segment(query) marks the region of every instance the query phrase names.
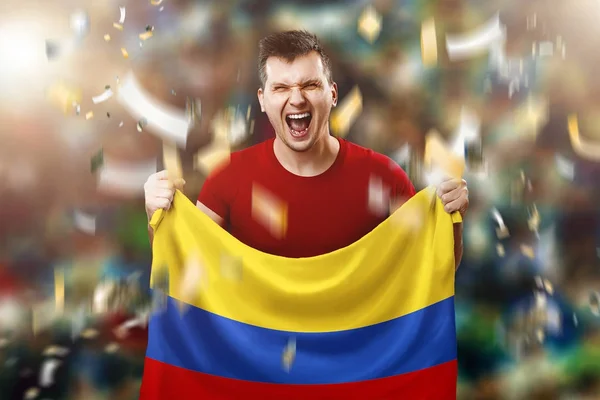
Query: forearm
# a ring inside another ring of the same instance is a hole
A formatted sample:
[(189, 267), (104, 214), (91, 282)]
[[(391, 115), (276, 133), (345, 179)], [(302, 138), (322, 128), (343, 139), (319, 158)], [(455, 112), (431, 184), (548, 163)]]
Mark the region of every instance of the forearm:
[(454, 229), (454, 246), (455, 266), (455, 270), (457, 270), (460, 264), (463, 254), (463, 237), (462, 239), (463, 231), (463, 223), (456, 223), (453, 225)]

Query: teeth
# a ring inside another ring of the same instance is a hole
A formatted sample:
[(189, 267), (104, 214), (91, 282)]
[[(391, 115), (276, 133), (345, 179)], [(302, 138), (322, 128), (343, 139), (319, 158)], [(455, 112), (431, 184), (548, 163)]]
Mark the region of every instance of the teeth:
[(312, 115), (308, 112), (300, 114), (292, 114), (288, 115), (289, 118), (294, 119), (300, 119), (308, 117), (309, 117)]

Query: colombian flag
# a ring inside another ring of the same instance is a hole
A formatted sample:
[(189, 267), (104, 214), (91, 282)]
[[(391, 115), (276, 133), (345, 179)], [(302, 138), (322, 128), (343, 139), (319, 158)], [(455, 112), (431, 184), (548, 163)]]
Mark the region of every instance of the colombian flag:
[(447, 215), (433, 187), (421, 191), (370, 233), (348, 247), (320, 256), (295, 259), (270, 255), (249, 247), (235, 239), (201, 212), (180, 192), (176, 192), (171, 210), (155, 212), (151, 221), (155, 232), (151, 283), (154, 288), (161, 287), (168, 295), (151, 319), (141, 394), (141, 400), (230, 399), (375, 399), (440, 400), (455, 399), (457, 375), (454, 300), (454, 281), (453, 222), (460, 222), (459, 214)]

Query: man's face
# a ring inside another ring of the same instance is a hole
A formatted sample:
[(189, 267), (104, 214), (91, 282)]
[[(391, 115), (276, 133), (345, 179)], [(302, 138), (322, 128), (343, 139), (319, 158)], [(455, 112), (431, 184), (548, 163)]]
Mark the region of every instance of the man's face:
[(289, 64), (285, 59), (270, 57), (266, 63), (267, 80), (264, 89), (258, 89), (258, 96), (262, 110), (266, 113), (279, 139), (289, 148), (295, 151), (302, 152), (309, 150), (316, 141), (328, 135), (329, 131), (328, 127), (331, 108), (337, 103), (337, 87), (335, 83), (330, 84), (325, 74), (320, 56), (316, 52), (312, 52), (307, 55), (297, 58)]

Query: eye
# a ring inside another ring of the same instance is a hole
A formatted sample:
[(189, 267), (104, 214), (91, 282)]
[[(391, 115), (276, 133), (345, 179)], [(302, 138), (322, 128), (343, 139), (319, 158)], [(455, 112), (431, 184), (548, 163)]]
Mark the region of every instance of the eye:
[(320, 86), (316, 83), (310, 83), (305, 86), (305, 89), (310, 89), (308, 90), (316, 89)]

